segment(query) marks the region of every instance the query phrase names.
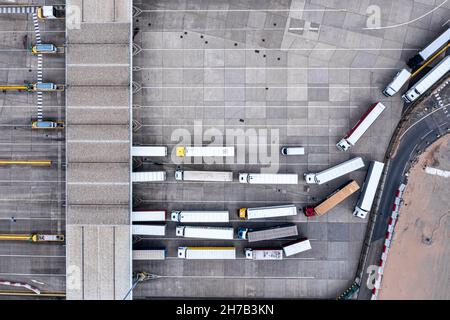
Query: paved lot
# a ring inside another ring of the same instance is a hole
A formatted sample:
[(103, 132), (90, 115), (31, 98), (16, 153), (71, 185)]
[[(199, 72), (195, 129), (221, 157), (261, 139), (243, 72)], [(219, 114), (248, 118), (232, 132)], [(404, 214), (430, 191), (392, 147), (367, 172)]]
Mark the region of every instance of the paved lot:
[[(30, 126), (31, 120), (37, 118), (36, 93), (12, 92), (0, 92), (0, 145), (1, 159), (52, 159), (52, 167), (34, 167), (4, 166), (0, 167), (0, 233), (65, 233), (64, 188), (65, 174), (62, 165), (64, 161), (65, 148), (63, 131), (32, 131)], [(65, 247), (60, 245), (0, 242), (0, 279), (24, 282), (37, 287), (44, 291), (65, 291)], [(0, 19), (0, 83), (6, 85), (22, 84), (26, 81), (33, 83), (37, 80), (37, 59), (26, 50), (29, 45), (34, 44), (34, 29), (31, 15), (11, 15), (1, 14)], [(44, 93), (43, 108), (43, 118), (64, 120), (64, 92)], [(44, 57), (44, 64), (43, 78), (44, 82), (64, 83), (64, 56)], [(39, 22), (43, 42), (58, 44), (64, 44), (64, 21)], [(42, 4), (61, 3), (61, 1), (30, 1), (34, 4)], [(3, 291), (11, 288), (1, 287)]]
[[(251, 138), (259, 133), (264, 139), (233, 142), (237, 147), (245, 147), (245, 158), (226, 164), (181, 163), (183, 169), (214, 170), (231, 170), (236, 173), (245, 171), (257, 172), (266, 165), (259, 160), (250, 164), (251, 145), (258, 144), (263, 152), (277, 154), (281, 145), (303, 145), (306, 149), (306, 156), (273, 159), (279, 166), (279, 173), (302, 173), (323, 169), (355, 156), (362, 156), (368, 165), (370, 160), (381, 160), (402, 109), (399, 96), (389, 99), (382, 97), (381, 90), (414, 51), (440, 33), (448, 13), (448, 6), (439, 8), (425, 19), (392, 29), (365, 30), (368, 3), (357, 1), (316, 1), (134, 1), (135, 6), (143, 10), (134, 20), (135, 44), (142, 50), (134, 56), (134, 80), (138, 85), (133, 98), (135, 127), (133, 143), (147, 145), (167, 145), (171, 153), (184, 135), (187, 139), (180, 144), (208, 143), (208, 137), (201, 138), (202, 134), (216, 134), (210, 128), (220, 131), (243, 129)], [(169, 257), (166, 261), (134, 262), (134, 270), (159, 274), (162, 278), (139, 285), (134, 292), (134, 297), (284, 297), (334, 298), (353, 281), (367, 222), (351, 216), (356, 199), (355, 195), (324, 217), (307, 219), (301, 214), (288, 220), (296, 222), (300, 235), (311, 238), (313, 250), (278, 262), (245, 261), (241, 250), (249, 245), (240, 239), (226, 242), (175, 238), (175, 223), (169, 222), (167, 237), (141, 239), (134, 244), (135, 248), (167, 247)], [(274, 225), (283, 220), (246, 223), (237, 220), (237, 208), (290, 203), (296, 203), (299, 207), (319, 201), (349, 179), (355, 179), (361, 184), (366, 172), (362, 170), (323, 186), (312, 186), (308, 192), (303, 181), (297, 186), (260, 186), (231, 183), (182, 183), (174, 181), (173, 173), (177, 165), (171, 157), (147, 162), (135, 170), (167, 170), (169, 179), (165, 184), (135, 184), (133, 193), (137, 209), (202, 209), (229, 210), (233, 227)], [(376, 123), (350, 152), (340, 153), (334, 145), (374, 102), (381, 99), (387, 108)], [(175, 258), (176, 248), (182, 245), (235, 245), (239, 252), (237, 261), (185, 261)], [(409, 21), (432, 9), (435, 3), (376, 1), (381, 8), (381, 26), (394, 25)], [(281, 240), (254, 245), (277, 247)]]

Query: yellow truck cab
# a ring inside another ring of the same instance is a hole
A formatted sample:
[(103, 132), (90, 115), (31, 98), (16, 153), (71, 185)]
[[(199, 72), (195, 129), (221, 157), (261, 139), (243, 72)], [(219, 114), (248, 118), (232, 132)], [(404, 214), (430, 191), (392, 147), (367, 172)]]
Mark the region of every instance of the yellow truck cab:
[(32, 234), (31, 239), (32, 242), (63, 242), (65, 238), (64, 235), (57, 235), (39, 234)]
[(244, 219), (246, 219), (247, 215), (247, 208), (240, 208), (239, 211), (239, 218)]

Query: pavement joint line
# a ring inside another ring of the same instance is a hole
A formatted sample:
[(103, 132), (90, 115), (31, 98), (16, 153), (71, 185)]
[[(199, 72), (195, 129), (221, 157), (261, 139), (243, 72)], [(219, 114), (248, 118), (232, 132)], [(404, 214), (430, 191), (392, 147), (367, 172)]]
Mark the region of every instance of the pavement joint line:
[(0, 254), (0, 257), (6, 257), (23, 258), (65, 258), (65, 255), (58, 256), (46, 255), (17, 255), (11, 254), (7, 255), (3, 254)]
[(348, 10), (343, 8), (341, 9), (300, 9), (291, 8), (287, 9), (139, 9), (139, 13), (154, 12), (192, 12), (196, 13), (201, 12), (348, 12)]
[(337, 86), (332, 87), (330, 86), (274, 86), (270, 85), (264, 86), (204, 86), (200, 84), (197, 86), (143, 86), (139, 89), (264, 89), (268, 88), (269, 90), (272, 89), (331, 89), (329, 88), (338, 89), (380, 89), (380, 87), (363, 87)]
[(318, 124), (319, 125), (311, 124), (246, 124), (242, 125), (238, 124), (216, 124), (218, 125), (211, 124), (207, 124), (203, 123), (199, 124), (193, 123), (195, 124), (142, 124), (141, 127), (176, 127), (180, 128), (191, 127), (196, 127), (200, 126), (201, 127), (210, 125), (217, 127), (251, 127), (320, 127), (333, 128), (337, 128), (346, 127), (343, 125), (334, 125), (326, 124), (322, 125)]
[[(15, 219), (18, 220), (56, 220), (54, 221), (59, 220), (63, 221), (67, 219), (64, 217), (19, 217), (15, 216)], [(11, 221), (11, 218), (9, 217), (0, 217), (0, 220), (4, 220)]]
[[(120, 63), (114, 64), (96, 64), (92, 63), (94, 64), (67, 64), (68, 67), (127, 67), (128, 69), (129, 65), (130, 64), (118, 64)], [(62, 69), (64, 69), (63, 67)]]
[(130, 143), (130, 141), (128, 140), (70, 140), (69, 144), (70, 143)]
[(30, 274), (22, 273), (0, 273), (0, 276), (27, 276), (44, 277), (66, 277), (66, 274), (38, 274), (28, 273)]
[(104, 185), (108, 186), (113, 185), (124, 185), (128, 186), (130, 184), (127, 182), (68, 182), (65, 184), (72, 185)]
[[(143, 240), (158, 240), (179, 241), (198, 241), (211, 242), (225, 240), (228, 242), (249, 242), (245, 239), (237, 239), (239, 238), (231, 239), (212, 239), (198, 238), (176, 237), (146, 237), (134, 234), (132, 234), (132, 236), (140, 238), (135, 242), (139, 242)], [(298, 240), (298, 238), (291, 238), (287, 237), (285, 238), (266, 240), (267, 241), (272, 241), (276, 240), (285, 241), (291, 241)], [(329, 241), (326, 239), (307, 239), (310, 241)]]
[(289, 105), (283, 106), (259, 105), (247, 105), (243, 106), (229, 105), (206, 106), (196, 105), (168, 105), (164, 106), (160, 105), (150, 106), (135, 106), (138, 108), (165, 108), (169, 109), (174, 108), (202, 108), (206, 109), (211, 108), (272, 108), (276, 109), (278, 108), (282, 109), (287, 108), (321, 108), (340, 109), (355, 108), (359, 108), (359, 106), (342, 106), (338, 105), (332, 106), (320, 105), (314, 106), (316, 105), (310, 106), (300, 106), (296, 105), (288, 106)]
[(245, 276), (222, 276), (200, 275), (179, 275), (181, 276), (173, 275), (159, 275), (159, 278), (188, 278), (215, 279), (263, 279), (261, 280), (268, 279), (315, 279), (315, 277), (309, 276), (288, 277), (274, 276), (255, 277)]
[[(398, 68), (388, 67), (269, 67), (265, 66), (257, 67), (233, 67), (229, 66), (211, 67), (206, 66), (198, 67), (158, 67), (152, 66), (154, 67), (138, 67), (132, 71), (149, 70), (194, 70), (215, 69), (219, 70), (223, 69), (234, 70), (367, 70), (371, 71), (376, 70), (398, 70)], [(382, 88), (380, 87), (374, 87), (377, 88)]]
[[(203, 51), (277, 51), (281, 52), (290, 51), (362, 51), (360, 50), (368, 51), (417, 51), (421, 48), (360, 48), (305, 48), (289, 48), (285, 49), (267, 48), (222, 48), (161, 48), (140, 48), (141, 51)], [(148, 32), (153, 32), (151, 31), (145, 31)], [(279, 30), (284, 30), (283, 28)]]
[(49, 181), (41, 180), (37, 181), (31, 180), (32, 181), (22, 180), (16, 180), (13, 179), (9, 180), (0, 180), (0, 183), (58, 183), (61, 181)]

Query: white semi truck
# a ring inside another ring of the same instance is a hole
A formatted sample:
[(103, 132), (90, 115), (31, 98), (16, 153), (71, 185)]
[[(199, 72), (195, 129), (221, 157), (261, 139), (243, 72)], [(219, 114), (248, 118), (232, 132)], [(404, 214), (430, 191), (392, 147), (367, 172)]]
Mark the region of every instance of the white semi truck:
[(327, 169), (318, 173), (305, 173), (304, 176), (307, 184), (316, 184), (320, 185), (328, 182), (337, 178), (364, 167), (364, 163), (361, 157), (356, 157), (352, 159), (344, 162), (333, 167)]
[(295, 254), (309, 250), (312, 248), (309, 240), (305, 238), (302, 239), (298, 240), (297, 240), (293, 242), (283, 245), (283, 250), (284, 252), (287, 257)]
[(165, 236), (166, 229), (166, 225), (147, 225), (135, 224), (133, 225), (132, 226), (132, 234), (135, 235), (160, 236)]
[(143, 182), (161, 182), (166, 180), (166, 172), (164, 171), (150, 171), (148, 172), (132, 172), (132, 182), (136, 183)]
[(185, 223), (198, 222), (204, 222), (202, 223), (211, 222), (229, 222), (229, 211), (177, 211), (175, 210), (171, 212), (171, 220), (173, 221)]
[(245, 248), (244, 250), (246, 258), (246, 259), (257, 260), (282, 260), (283, 258), (283, 250), (279, 249), (257, 249)]
[(165, 260), (166, 256), (166, 250), (164, 249), (148, 249), (146, 250), (133, 250), (132, 252), (132, 256), (133, 260)]
[(178, 257), (183, 259), (210, 260), (221, 260), (236, 259), (236, 251), (235, 247), (178, 247)]
[(133, 211), (132, 214), (132, 221), (135, 222), (151, 222), (162, 221), (166, 221), (166, 211), (159, 211), (148, 210), (144, 211)]
[(241, 239), (247, 240), (250, 242), (262, 241), (267, 240), (277, 239), (294, 236), (298, 236), (298, 231), (297, 226), (293, 225), (287, 226), (277, 226), (268, 228), (260, 229), (255, 229), (257, 230), (242, 227), (238, 229), (238, 238)]
[(258, 184), (298, 184), (298, 174), (273, 174), (251, 173), (239, 173), (239, 183)]
[(233, 181), (233, 172), (221, 171), (192, 171), (176, 170), (175, 175), (175, 179), (179, 181), (183, 180), (184, 181), (201, 181), (210, 182), (214, 181), (221, 182), (229, 182)]
[(132, 148), (131, 155), (137, 157), (163, 157), (167, 156), (167, 147), (165, 146), (132, 146)]
[(192, 238), (215, 239), (221, 239), (232, 240), (234, 236), (234, 229), (231, 227), (217, 227), (195, 226), (176, 226), (176, 235), (180, 237)]
[(353, 213), (354, 216), (364, 219), (370, 211), (375, 197), (376, 193), (382, 174), (384, 166), (384, 163), (376, 161), (372, 161), (369, 167), (368, 172), (366, 176), (362, 190)]
[(411, 72), (408, 68), (404, 68), (397, 73), (392, 81), (387, 86), (383, 91), (383, 94), (388, 97), (395, 95), (405, 84), (411, 77)]
[(212, 146), (198, 147), (192, 147), (178, 146), (176, 149), (176, 153), (177, 157), (232, 157), (235, 155), (234, 151), (234, 147), (216, 147)]
[(284, 205), (267, 207), (249, 208), (240, 208), (239, 213), (239, 217), (242, 219), (253, 219), (268, 218), (275, 217), (292, 216), (297, 215), (297, 209), (295, 205), (291, 204), (289, 205)]
[(357, 142), (381, 114), (384, 111), (385, 107), (381, 102), (377, 102), (371, 106), (368, 110), (346, 135), (344, 138), (339, 141), (336, 145), (339, 150), (343, 151), (347, 151), (350, 147), (355, 145)]

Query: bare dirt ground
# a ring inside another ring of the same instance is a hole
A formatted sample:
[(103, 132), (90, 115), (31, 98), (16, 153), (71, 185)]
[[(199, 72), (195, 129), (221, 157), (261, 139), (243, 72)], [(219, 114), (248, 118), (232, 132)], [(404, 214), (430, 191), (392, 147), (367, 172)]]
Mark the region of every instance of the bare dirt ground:
[(385, 269), (379, 296), (379, 300), (396, 299), (450, 299), (450, 244), (449, 240), (450, 220), (450, 178), (427, 174), (424, 170), (425, 166), (429, 166), (443, 170), (450, 170), (450, 136), (448, 135), (436, 142), (421, 155), (409, 175), (409, 180), (404, 197), (404, 201), (396, 227), (393, 241)]

